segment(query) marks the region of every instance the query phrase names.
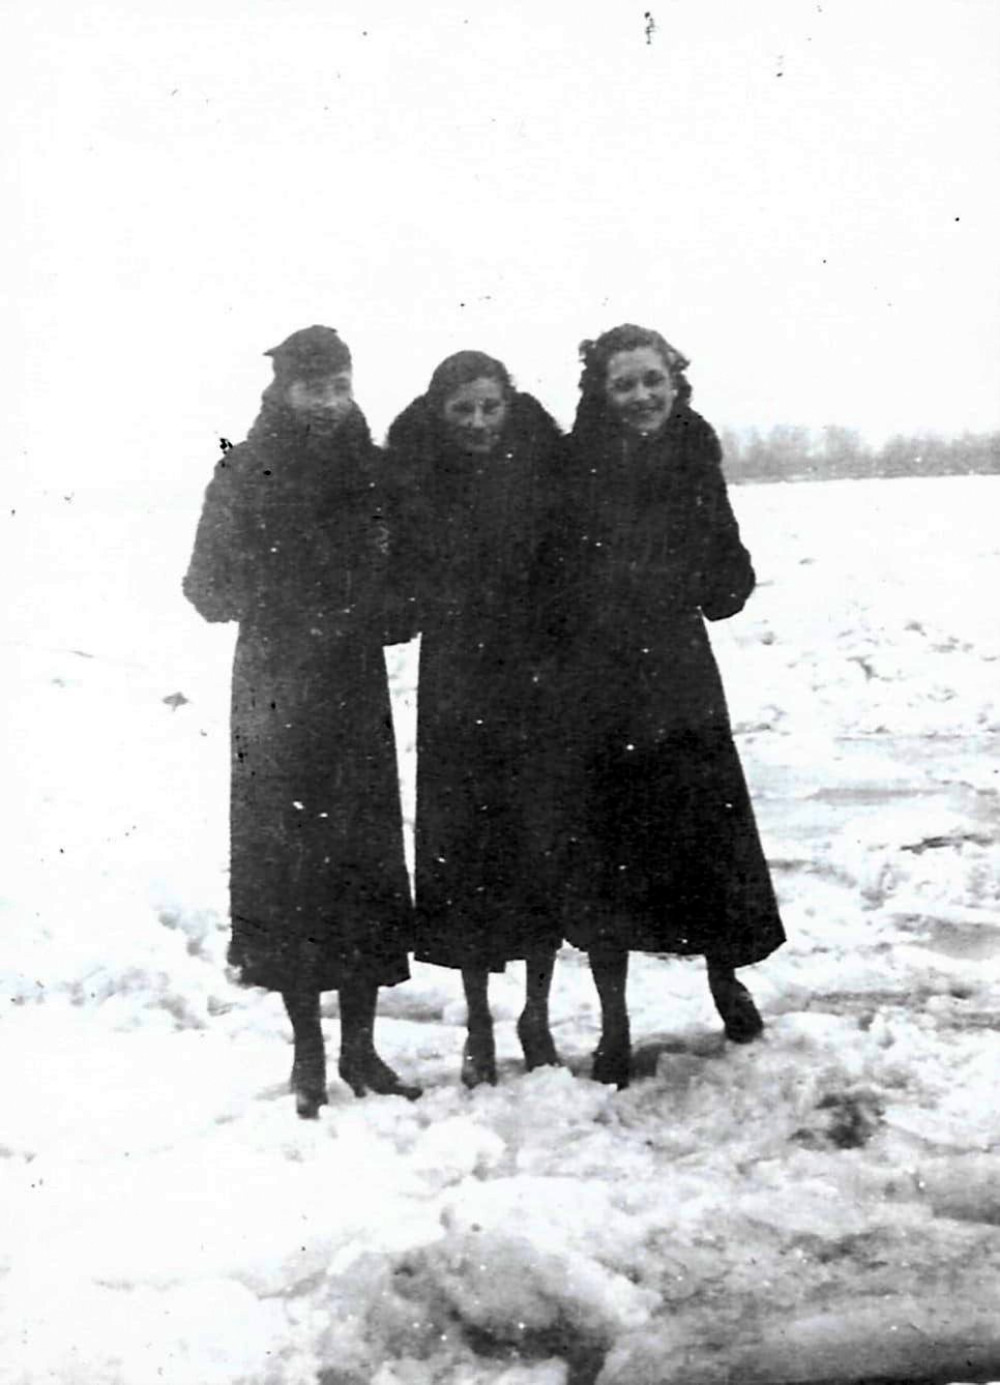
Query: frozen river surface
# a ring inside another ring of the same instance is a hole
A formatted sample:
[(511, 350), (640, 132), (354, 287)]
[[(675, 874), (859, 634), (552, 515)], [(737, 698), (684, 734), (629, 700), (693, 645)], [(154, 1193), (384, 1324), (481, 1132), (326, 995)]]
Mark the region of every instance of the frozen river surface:
[[(747, 976), (769, 1024), (764, 1041), (744, 1049), (724, 1045), (698, 960), (637, 957), (629, 981), (639, 1080), (620, 1095), (587, 1078), (599, 1017), (585, 958), (566, 948), (556, 971), (553, 1026), (566, 1068), (524, 1075), (513, 1027), (524, 984), (518, 966), (492, 984), (502, 1070), (499, 1087), (466, 1093), (457, 1080), (465, 1014), (455, 976), (426, 966), (382, 1000), (379, 1043), (392, 1062), (428, 1088), (421, 1102), (353, 1097), (336, 1081), (318, 1123), (297, 1122), (286, 1089), (291, 1039), (278, 998), (233, 987), (224, 974), (228, 669), (233, 631), (201, 624), (178, 596), (197, 508), (119, 511), (87, 500), (26, 496), (5, 519), (2, 711), (6, 733), (0, 982), (0, 1381), (5, 1385), (761, 1385), (862, 1380), (969, 1381), (1000, 1377), (1000, 757), (999, 482), (993, 477), (739, 488), (732, 493), (761, 582), (746, 612), (712, 631), (790, 942)], [(390, 650), (408, 810), (412, 806), (413, 648)], [(331, 1004), (325, 1024), (333, 1054), (338, 1024)]]

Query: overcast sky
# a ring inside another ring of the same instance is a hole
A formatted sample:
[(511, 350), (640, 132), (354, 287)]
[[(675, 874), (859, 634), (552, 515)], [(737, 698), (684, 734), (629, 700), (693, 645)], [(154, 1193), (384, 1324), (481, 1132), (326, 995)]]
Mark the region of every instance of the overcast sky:
[(1000, 3), (974, 0), (649, 0), (650, 8), (612, 0), (518, 0), (487, 4), (407, 0), (171, 0), (171, 4), (36, 2), (7, 17), (0, 100), (10, 113), (5, 205), (4, 443), (30, 477), (144, 480), (171, 466), (200, 486), (218, 434), (243, 435), (269, 373), (261, 353), (297, 327), (320, 321), (340, 328), (355, 352), (356, 392), (378, 436), (447, 352), (469, 345), (493, 352), (568, 425), (575, 402), (578, 340), (627, 319), (655, 326), (691, 357), (696, 406), (720, 427), (847, 423), (874, 438), (926, 428), (947, 432), (1000, 428)]

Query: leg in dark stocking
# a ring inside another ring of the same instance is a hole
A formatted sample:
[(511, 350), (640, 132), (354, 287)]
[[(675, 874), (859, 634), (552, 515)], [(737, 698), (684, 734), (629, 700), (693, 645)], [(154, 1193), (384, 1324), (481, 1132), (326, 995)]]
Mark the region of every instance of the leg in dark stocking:
[(325, 1053), (320, 1017), (319, 991), (302, 988), (281, 993), (292, 1026), (294, 1041), (294, 1055), (290, 1086), (295, 1097), (297, 1114), (303, 1118), (316, 1118), (321, 1105), (327, 1104)]
[(489, 971), (484, 968), (468, 968), (461, 971), (467, 1004), (467, 1037), (463, 1051), (461, 1079), (465, 1086), (471, 1088), (484, 1083), (496, 1085), (497, 1079), (493, 1025), (488, 998)]
[(374, 1026), (378, 994), (377, 984), (359, 979), (339, 991), (341, 1034), (341, 1044), (338, 1068), (341, 1077), (358, 1098), (370, 1092), (379, 1095), (398, 1095), (414, 1101), (422, 1095), (422, 1088), (405, 1084), (388, 1064), (381, 1059), (374, 1046)]
[(732, 1042), (746, 1044), (758, 1037), (764, 1029), (764, 1023), (747, 988), (736, 979), (734, 968), (711, 957), (706, 957), (709, 987), (716, 1007), (723, 1020), (726, 1036)]
[(601, 1037), (593, 1058), (592, 1075), (595, 1081), (616, 1085), (620, 1091), (630, 1084), (630, 1030), (626, 999), (626, 987), (628, 967), (628, 951), (617, 947), (601, 947), (590, 950), (589, 957), (592, 972), (600, 1000), (602, 1016), (602, 1030)]
[(526, 1070), (530, 1071), (542, 1066), (559, 1066), (559, 1059), (549, 1027), (548, 1003), (555, 960), (555, 951), (547, 950), (529, 955), (526, 959), (526, 998), (525, 1007), (517, 1023), (517, 1030), (524, 1054)]

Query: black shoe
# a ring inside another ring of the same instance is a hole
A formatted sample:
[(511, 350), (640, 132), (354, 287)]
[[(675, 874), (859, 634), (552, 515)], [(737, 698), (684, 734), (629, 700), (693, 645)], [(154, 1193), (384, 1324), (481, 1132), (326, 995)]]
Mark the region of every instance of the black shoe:
[(482, 1084), (497, 1085), (497, 1077), (495, 1044), (492, 1026), (488, 1028), (469, 1032), (463, 1050), (461, 1073), (462, 1084), (471, 1089)]
[(540, 1067), (561, 1065), (547, 1022), (536, 1018), (525, 1010), (517, 1021), (516, 1029), (523, 1051), (526, 1071), (530, 1072)]
[(627, 1088), (630, 1082), (631, 1052), (629, 1035), (627, 1033), (610, 1038), (602, 1037), (593, 1055), (591, 1076), (594, 1081), (615, 1086), (620, 1090)]
[(339, 1075), (357, 1097), (363, 1097), (368, 1094), (401, 1096), (408, 1100), (418, 1100), (422, 1094), (421, 1087), (403, 1082), (399, 1075), (374, 1052), (360, 1055), (353, 1054), (341, 1055), (338, 1066)]
[(764, 1022), (747, 988), (737, 980), (732, 970), (709, 968), (709, 984), (714, 1003), (724, 1023), (724, 1029), (727, 1039), (737, 1044), (747, 1044), (757, 1038), (764, 1030)]
[(318, 1119), (319, 1107), (328, 1104), (328, 1097), (326, 1091), (312, 1092), (300, 1088), (295, 1090), (295, 1103), (297, 1116), (302, 1119)]
[(303, 1119), (317, 1119), (320, 1106), (329, 1104), (326, 1088), (325, 1063), (322, 1059), (305, 1061), (297, 1058), (293, 1063), (289, 1086), (290, 1090), (294, 1096), (297, 1115)]

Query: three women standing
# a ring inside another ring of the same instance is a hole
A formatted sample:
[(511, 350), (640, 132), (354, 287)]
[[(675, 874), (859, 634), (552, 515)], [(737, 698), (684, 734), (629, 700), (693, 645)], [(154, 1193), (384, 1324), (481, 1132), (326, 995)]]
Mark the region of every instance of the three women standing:
[(319, 1004), (321, 991), (339, 991), (341, 1031), (339, 1074), (359, 1097), (368, 1091), (417, 1096), (378, 1056), (372, 1039), (378, 988), (407, 980), (412, 924), (383, 643), (410, 636), (394, 629), (386, 582), (386, 535), (374, 448), (365, 419), (354, 401), (350, 351), (333, 329), (315, 326), (295, 333), (271, 352), (275, 378), (263, 395), (261, 411), (245, 443), (225, 452), (209, 486), (183, 591), (209, 621), (238, 621), (231, 708), (231, 961), (246, 983), (281, 991), (293, 1028), (295, 1048), (291, 1082), (299, 1114), (310, 1118), (327, 1101), (325, 1059)]
[[(314, 326), (270, 351), (276, 374), (247, 442), (224, 455), (209, 488), (184, 591), (206, 620), (239, 620), (232, 699), (231, 958), (245, 981), (282, 992), (296, 1038), (292, 1082), (300, 1115), (313, 1116), (327, 1098), (319, 992), (339, 990), (342, 1038), (339, 1071), (353, 1090), (417, 1096), (375, 1052), (373, 1030), (378, 987), (407, 979), (407, 955), (461, 971), (469, 1011), (461, 1077), (468, 1087), (497, 1079), (488, 977), (514, 959), (526, 960), (526, 1002), (517, 1027), (528, 1069), (558, 1061), (547, 1014), (554, 957), (563, 936), (588, 953), (602, 1008), (602, 1033), (591, 1070), (598, 1081), (628, 1085), (631, 1051), (625, 989), (630, 950), (705, 955), (711, 992), (731, 1041), (748, 1042), (762, 1030), (761, 1017), (734, 969), (765, 957), (785, 939), (704, 622), (738, 613), (754, 587), (754, 573), (728, 502), (716, 434), (690, 407), (685, 359), (656, 332), (625, 324), (584, 345), (580, 404), (568, 441), (534, 398), (516, 390), (503, 363), (474, 350), (449, 356), (391, 428), (382, 464), (353, 398), (350, 353), (334, 331)], [(415, 921), (406, 880), (393, 737), (382, 646), (421, 631), (419, 690)]]

